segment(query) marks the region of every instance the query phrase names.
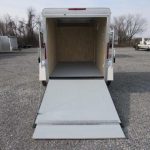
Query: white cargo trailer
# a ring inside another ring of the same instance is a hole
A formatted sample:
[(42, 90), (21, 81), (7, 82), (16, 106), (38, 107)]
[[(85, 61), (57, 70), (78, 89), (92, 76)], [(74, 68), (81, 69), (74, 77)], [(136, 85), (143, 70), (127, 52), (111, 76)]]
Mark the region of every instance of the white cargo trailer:
[(17, 38), (13, 36), (0, 36), (0, 52), (10, 52), (14, 50), (18, 49), (18, 47)]
[[(106, 8), (51, 8), (49, 9), (44, 9), (42, 13), (43, 17), (44, 28), (45, 58), (42, 60), (41, 53), (41, 49), (40, 52), (39, 65), (40, 81), (48, 82), (46, 90), (35, 122), (35, 130), (33, 136), (34, 139), (93, 139), (116, 138), (124, 138), (124, 134), (121, 128), (120, 123), (121, 123), (106, 84), (107, 81), (113, 81), (113, 67), (114, 53), (113, 46), (109, 50), (109, 41), (110, 13), (111, 15), (110, 9)], [(41, 48), (41, 41), (40, 46)]]
[(144, 38), (143, 37), (139, 44), (136, 44), (135, 46), (135, 50), (140, 50), (138, 49), (143, 50), (150, 50), (150, 39), (147, 39), (147, 40)]

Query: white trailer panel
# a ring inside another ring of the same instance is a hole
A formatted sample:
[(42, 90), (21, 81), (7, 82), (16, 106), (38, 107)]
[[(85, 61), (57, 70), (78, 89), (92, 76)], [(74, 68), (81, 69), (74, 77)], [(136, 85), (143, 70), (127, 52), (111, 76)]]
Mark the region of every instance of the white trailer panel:
[(0, 52), (10, 52), (10, 44), (8, 36), (0, 36)]
[(54, 8), (48, 9), (50, 8), (45, 8), (42, 13), (43, 16), (46, 17), (56, 18), (63, 17), (76, 17), (74, 18), (81, 17), (106, 17), (110, 16), (111, 12), (109, 8), (77, 8), (79, 9), (74, 8), (70, 7), (72, 8)]
[(17, 38), (15, 37), (9, 37), (10, 45), (10, 49), (11, 51), (14, 50), (18, 49), (18, 45)]
[(0, 52), (8, 52), (18, 49), (18, 47), (17, 38), (13, 36), (0, 36)]

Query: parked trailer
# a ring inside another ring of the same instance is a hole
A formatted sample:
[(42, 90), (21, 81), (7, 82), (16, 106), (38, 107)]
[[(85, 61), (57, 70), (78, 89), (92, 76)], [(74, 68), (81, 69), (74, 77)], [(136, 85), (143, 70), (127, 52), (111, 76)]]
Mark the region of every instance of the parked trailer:
[(121, 122), (119, 118), (106, 84), (107, 81), (113, 81), (113, 62), (114, 58), (113, 41), (112, 43), (112, 47), (109, 52), (109, 38), (110, 14), (110, 9), (106, 8), (49, 8), (42, 11), (44, 27), (45, 57), (44, 61), (41, 57), (41, 49), (39, 55), (40, 80), (48, 83), (35, 123), (35, 130), (33, 136), (34, 139), (94, 139), (117, 138), (123, 138), (125, 137), (120, 125)]
[(138, 49), (142, 50), (140, 49), (146, 50), (150, 50), (150, 39), (147, 39), (147, 40), (144, 38), (143, 37), (139, 44), (136, 44), (135, 46), (135, 50), (140, 50)]
[(18, 49), (18, 47), (17, 38), (13, 36), (0, 36), (0, 52), (10, 52), (14, 50)]

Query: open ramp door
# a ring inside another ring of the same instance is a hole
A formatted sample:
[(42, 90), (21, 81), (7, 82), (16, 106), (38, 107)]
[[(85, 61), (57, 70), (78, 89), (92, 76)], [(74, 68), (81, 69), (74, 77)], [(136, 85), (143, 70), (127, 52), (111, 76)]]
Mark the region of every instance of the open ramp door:
[(117, 138), (125, 138), (124, 134), (120, 126), (120, 120), (106, 85), (104, 80), (100, 79), (95, 79), (89, 80), (91, 79), (78, 80), (80, 79), (72, 80), (54, 80), (50, 79), (41, 105), (36, 121), (36, 127), (33, 136), (34, 139), (94, 139)]

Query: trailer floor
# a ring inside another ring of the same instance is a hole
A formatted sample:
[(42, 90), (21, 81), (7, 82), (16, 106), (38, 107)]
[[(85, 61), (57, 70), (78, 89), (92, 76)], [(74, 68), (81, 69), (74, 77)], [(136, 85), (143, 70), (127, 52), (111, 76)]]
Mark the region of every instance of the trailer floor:
[[(0, 149), (3, 150), (58, 150), (58, 149), (65, 150), (75, 149), (78, 150), (100, 150), (98, 149), (106, 150), (111, 149), (118, 150), (123, 150), (133, 149), (142, 150), (140, 149), (149, 150), (150, 148), (150, 79), (150, 51), (136, 51), (131, 48), (120, 48), (116, 50), (117, 56), (115, 67), (115, 80), (109, 88), (110, 92), (119, 115), (124, 127), (124, 132), (127, 138), (128, 139), (106, 140), (33, 140), (32, 137), (34, 130), (32, 127), (37, 110), (38, 111), (40, 103), (40, 87), (38, 79), (37, 49), (26, 49), (21, 52), (13, 53), (7, 53), (0, 54)], [(41, 93), (43, 93), (44, 89), (43, 87)]]
[(70, 77), (74, 78), (72, 77), (78, 77), (80, 78), (85, 77), (83, 78), (88, 77), (103, 77), (102, 74), (95, 64), (91, 62), (65, 62), (61, 63), (58, 63), (55, 68), (51, 76), (53, 78), (57, 78), (66, 77), (66, 78)]

